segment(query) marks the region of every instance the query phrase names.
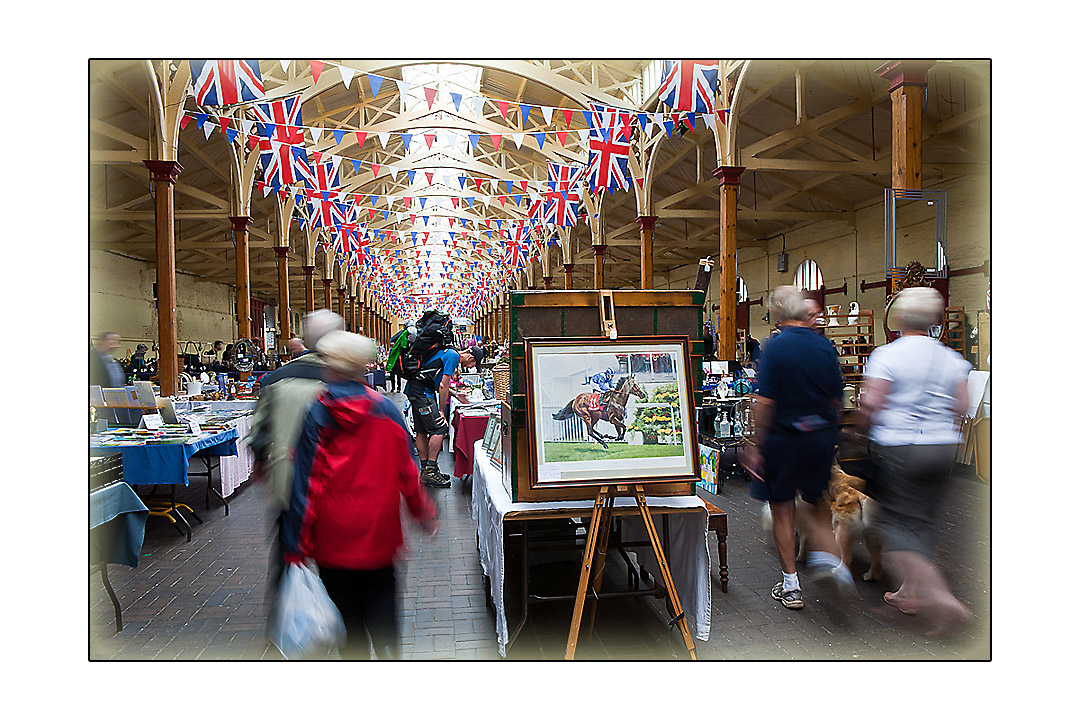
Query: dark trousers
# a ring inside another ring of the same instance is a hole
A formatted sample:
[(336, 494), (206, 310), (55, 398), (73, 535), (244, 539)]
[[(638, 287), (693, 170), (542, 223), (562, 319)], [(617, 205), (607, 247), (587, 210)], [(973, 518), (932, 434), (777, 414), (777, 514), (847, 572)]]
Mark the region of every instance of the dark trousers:
[(352, 570), (333, 568), (320, 568), (319, 574), (326, 591), (341, 613), (347, 632), (347, 643), (340, 651), (342, 659), (370, 660), (369, 638), (379, 660), (397, 659), (399, 655), (400, 636), (396, 612), (396, 583), (393, 566), (375, 570)]

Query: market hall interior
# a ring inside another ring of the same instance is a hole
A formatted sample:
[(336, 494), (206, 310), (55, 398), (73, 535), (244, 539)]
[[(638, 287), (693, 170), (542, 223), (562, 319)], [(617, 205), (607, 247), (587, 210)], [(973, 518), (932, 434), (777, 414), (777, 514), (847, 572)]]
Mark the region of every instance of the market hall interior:
[[(607, 60), (257, 60), (90, 60), (90, 136), (91, 550), (90, 659), (281, 659), (268, 634), (274, 596), (270, 579), (279, 501), (262, 481), (250, 445), (266, 380), (302, 358), (305, 319), (322, 308), (338, 314), (345, 329), (374, 339), (374, 353), (357, 381), (392, 402), (415, 434), (414, 398), (386, 368), (404, 331), (433, 309), (446, 316), (454, 355), (482, 346), (476, 367), (451, 368), (438, 473), (450, 483), (425, 483), (441, 519), (434, 536), (406, 522), (395, 599), (403, 659), (572, 658), (567, 639), (587, 598), (575, 653), (582, 659), (989, 659), (990, 63), (984, 60)], [(816, 583), (800, 561), (805, 607), (797, 613), (771, 593), (782, 564), (741, 452), (756, 441), (757, 372), (777, 320), (769, 298), (791, 284), (822, 312), (813, 330), (833, 344), (842, 387), (837, 427), (856, 428), (872, 354), (902, 337), (897, 296), (909, 288), (933, 287), (944, 309), (931, 334), (970, 365), (967, 405), (958, 415), (958, 448), (941, 504), (934, 558), (973, 617), (948, 633), (927, 637), (922, 615), (888, 604), (895, 577), (864, 581), (875, 554), (863, 537), (852, 539), (853, 594)], [(589, 550), (593, 499), (604, 482), (622, 493), (602, 574), (583, 596), (582, 558)], [(569, 401), (572, 382), (606, 419), (552, 418)], [(546, 353), (581, 367), (574, 379), (534, 376)], [(650, 547), (654, 535), (668, 555), (682, 620)], [(633, 486), (643, 485), (657, 532), (634, 513)], [(575, 463), (588, 463), (593, 481), (570, 481)], [(618, 396), (622, 378), (637, 380), (641, 396)]]

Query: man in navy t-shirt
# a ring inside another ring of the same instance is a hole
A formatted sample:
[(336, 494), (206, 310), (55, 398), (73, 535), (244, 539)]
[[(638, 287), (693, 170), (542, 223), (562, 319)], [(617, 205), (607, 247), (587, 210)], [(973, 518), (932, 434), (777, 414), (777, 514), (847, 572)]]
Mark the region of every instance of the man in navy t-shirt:
[(422, 468), (422, 479), (425, 484), (435, 487), (448, 487), (451, 479), (438, 471), (438, 458), (444, 438), (450, 429), (444, 412), (449, 400), (449, 380), (459, 365), (463, 368), (473, 368), (484, 357), (482, 348), (473, 347), (459, 352), (449, 348), (436, 352), (424, 365), (421, 371), (422, 377), (409, 380), (405, 387), (404, 392), (410, 403), (416, 437), (416, 445)]
[(804, 605), (795, 564), (795, 500), (798, 493), (810, 506), (808, 568), (815, 577), (831, 577), (845, 595), (854, 590), (849, 569), (839, 560), (839, 549), (832, 531), (831, 505), (826, 496), (835, 452), (842, 381), (836, 353), (830, 341), (814, 330), (814, 307), (795, 286), (780, 286), (770, 298), (770, 315), (780, 323), (781, 332), (767, 344), (758, 368), (757, 395), (754, 402), (755, 437), (753, 445), (747, 447), (744, 464), (756, 476), (751, 487), (751, 496), (769, 503), (772, 515), (774, 537), (784, 578), (772, 588), (771, 596), (789, 609), (801, 609)]

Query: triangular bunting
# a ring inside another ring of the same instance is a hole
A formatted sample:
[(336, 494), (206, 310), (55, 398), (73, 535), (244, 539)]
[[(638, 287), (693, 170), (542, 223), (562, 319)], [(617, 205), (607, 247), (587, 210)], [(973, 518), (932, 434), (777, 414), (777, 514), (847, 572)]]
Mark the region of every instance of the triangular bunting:
[(437, 87), (424, 87), (423, 90), (428, 103), (429, 111), (432, 107), (437, 94)]
[(367, 75), (371, 89), (373, 99), (377, 96), (383, 80), (380, 76), (369, 74)]
[(562, 111), (565, 118), (567, 129), (569, 129), (571, 122), (573, 111), (572, 109), (567, 109), (563, 108)]
[(490, 136), (494, 145), (495, 150), (498, 150), (502, 139), (502, 135), (491, 134)]
[(319, 78), (325, 64), (321, 61), (311, 60), (309, 62), (313, 78), (315, 83), (318, 83)]
[(339, 66), (339, 71), (344, 85), (348, 88), (355, 73), (354, 69), (343, 67), (345, 66)]

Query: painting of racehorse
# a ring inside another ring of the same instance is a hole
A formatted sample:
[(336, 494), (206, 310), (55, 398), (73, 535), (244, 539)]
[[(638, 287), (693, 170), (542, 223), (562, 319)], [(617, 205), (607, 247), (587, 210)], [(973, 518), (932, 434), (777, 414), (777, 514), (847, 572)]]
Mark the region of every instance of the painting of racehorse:
[(616, 341), (593, 345), (570, 344), (552, 340), (549, 345), (539, 340), (526, 343), (530, 383), (528, 396), (538, 484), (576, 484), (604, 479), (652, 478), (669, 480), (694, 474), (696, 455), (692, 432), (692, 392), (689, 386), (687, 350), (683, 342)]

